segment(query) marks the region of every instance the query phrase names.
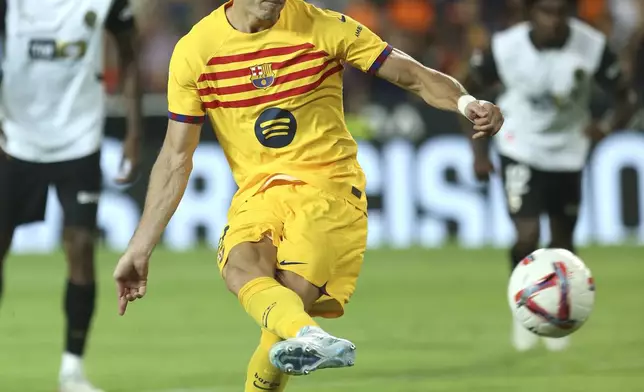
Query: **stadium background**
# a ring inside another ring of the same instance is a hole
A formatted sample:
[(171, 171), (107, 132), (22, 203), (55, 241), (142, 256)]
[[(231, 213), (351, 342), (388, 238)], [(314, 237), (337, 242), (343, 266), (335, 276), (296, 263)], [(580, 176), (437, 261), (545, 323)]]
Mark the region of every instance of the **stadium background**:
[[(644, 340), (641, 335), (644, 264), (644, 135), (636, 124), (602, 141), (594, 150), (585, 179), (586, 197), (576, 238), (585, 246), (580, 252), (597, 277), (598, 307), (589, 325), (579, 332), (571, 350), (557, 355), (540, 350), (525, 357), (513, 352), (509, 344), (509, 319), (504, 296), (507, 275), (506, 246), (514, 240), (497, 177), (488, 187), (473, 180), (468, 142), (459, 129), (456, 116), (429, 108), (417, 99), (386, 84), (349, 70), (346, 74), (346, 110), (349, 127), (361, 144), (360, 160), (367, 172), (370, 204), (370, 249), (359, 289), (345, 319), (327, 324), (332, 331), (354, 339), (360, 348), (360, 364), (352, 370), (314, 376), (294, 383), (292, 390), (415, 391), (535, 391), (547, 389), (576, 391), (644, 391)], [(125, 319), (117, 319), (110, 275), (115, 262), (138, 221), (149, 172), (164, 135), (166, 124), (165, 88), (168, 62), (175, 42), (196, 21), (222, 2), (213, 0), (134, 0), (143, 40), (141, 67), (145, 82), (145, 138), (140, 181), (125, 189), (114, 184), (124, 126), (118, 88), (117, 61), (110, 47), (106, 57), (106, 83), (111, 95), (103, 155), (105, 186), (100, 208), (103, 248), (99, 255), (101, 302), (89, 355), (89, 372), (97, 384), (111, 391), (239, 391), (245, 365), (259, 335), (217, 277), (212, 249), (224, 224), (227, 204), (235, 190), (225, 160), (209, 128), (204, 129), (189, 190), (154, 257), (149, 298), (133, 307)], [(59, 250), (61, 215), (54, 198), (47, 211), (48, 222), (19, 229), (7, 267), (8, 287), (0, 313), (0, 391), (52, 391), (60, 343), (59, 293), (63, 286), (63, 257)], [(428, 65), (462, 78), (472, 49), (486, 47), (491, 33), (522, 19), (521, 0), (328, 0), (315, 3), (349, 14)], [(608, 33), (639, 91), (644, 91), (643, 9), (640, 0), (577, 0), (578, 15)]]

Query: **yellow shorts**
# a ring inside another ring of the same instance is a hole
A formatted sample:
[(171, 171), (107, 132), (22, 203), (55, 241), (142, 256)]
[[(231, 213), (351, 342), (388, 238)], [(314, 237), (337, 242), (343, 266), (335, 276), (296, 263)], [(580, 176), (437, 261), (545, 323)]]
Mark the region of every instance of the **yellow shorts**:
[(307, 184), (286, 184), (272, 186), (250, 198), (236, 211), (228, 217), (229, 221), (219, 241), (218, 260), (220, 271), (224, 268), (230, 250), (238, 244), (245, 242), (257, 242), (266, 237), (270, 237), (277, 248), (277, 269), (294, 272), (322, 290), (322, 295), (311, 311), (311, 315), (330, 318), (339, 317), (344, 314), (344, 304), (348, 302), (355, 289), (366, 247), (367, 233), (367, 215), (345, 200)]

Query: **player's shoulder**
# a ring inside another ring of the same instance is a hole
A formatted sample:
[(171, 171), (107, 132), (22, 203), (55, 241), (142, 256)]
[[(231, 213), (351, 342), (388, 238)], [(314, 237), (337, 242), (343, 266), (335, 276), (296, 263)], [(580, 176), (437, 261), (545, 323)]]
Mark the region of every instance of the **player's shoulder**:
[(224, 43), (226, 38), (226, 33), (221, 24), (221, 19), (219, 13), (223, 12), (223, 9), (217, 9), (210, 14), (204, 17), (193, 26), (188, 33), (181, 37), (175, 46), (173, 57), (185, 59), (188, 64), (205, 64), (208, 57), (212, 55), (214, 49), (221, 47)]
[(496, 32), (492, 35), (492, 44), (501, 48), (510, 45), (514, 46), (518, 45), (522, 45), (526, 43), (529, 38), (530, 26), (528, 22), (520, 22), (510, 27), (500, 31)]
[(296, 18), (300, 16), (315, 18), (324, 17), (333, 11), (326, 10), (321, 8), (314, 4), (303, 0), (286, 0), (286, 6), (287, 10), (291, 12), (288, 16)]
[(224, 13), (224, 9), (220, 7), (194, 24), (188, 33), (182, 37), (180, 41), (183, 46), (193, 46), (195, 50), (201, 47), (206, 47), (211, 48), (213, 44), (215, 44), (222, 42), (226, 39), (225, 27), (223, 23), (225, 20), (225, 15), (222, 19), (222, 14)]
[(301, 0), (287, 0), (287, 9), (285, 14), (290, 21), (302, 26), (313, 27), (327, 24), (331, 22), (334, 23), (339, 22), (346, 22), (347, 17), (336, 11), (321, 8), (314, 4)]
[(497, 32), (492, 35), (491, 42), (491, 49), (493, 54), (496, 59), (504, 57), (507, 55), (515, 55), (528, 47), (529, 39), (530, 26), (528, 22), (521, 22), (503, 30)]
[(578, 56), (584, 58), (586, 62), (593, 70), (597, 70), (601, 63), (603, 55), (607, 47), (607, 38), (605, 34), (586, 23), (578, 19), (571, 18), (569, 24), (571, 33), (570, 42), (568, 46), (568, 50)]
[(589, 24), (581, 20), (572, 17), (569, 21), (569, 25), (572, 36), (572, 42), (573, 46), (578, 47), (581, 51), (590, 50), (597, 48), (603, 49), (606, 43), (607, 39), (606, 35), (602, 32)]

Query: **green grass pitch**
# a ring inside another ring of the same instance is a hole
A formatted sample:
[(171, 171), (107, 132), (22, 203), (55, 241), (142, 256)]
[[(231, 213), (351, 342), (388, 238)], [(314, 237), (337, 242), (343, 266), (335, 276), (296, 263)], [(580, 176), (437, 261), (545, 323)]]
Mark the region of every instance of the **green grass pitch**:
[[(330, 332), (353, 340), (358, 346), (357, 364), (354, 368), (323, 371), (292, 381), (288, 390), (314, 392), (342, 391), (359, 392), (441, 392), (539, 392), (543, 391), (590, 392), (644, 392), (644, 250), (640, 248), (588, 248), (579, 252), (593, 271), (597, 286), (596, 309), (588, 324), (573, 336), (573, 344), (567, 352), (555, 354), (541, 349), (525, 354), (514, 353), (509, 343), (510, 317), (506, 303), (507, 262), (504, 250), (465, 250), (449, 247), (441, 250), (369, 251), (357, 291), (344, 318), (322, 322)], [(226, 392), (241, 391), (246, 364), (259, 336), (258, 328), (242, 310), (234, 297), (226, 292), (217, 272), (214, 251), (200, 250), (180, 255), (159, 250), (153, 256), (148, 297), (132, 305), (124, 318), (118, 318), (111, 272), (118, 255), (104, 252), (99, 255), (100, 303), (87, 358), (88, 372), (93, 382), (110, 392)], [(11, 256), (7, 262), (5, 296), (0, 312), (0, 392), (55, 391), (62, 339), (62, 298), (64, 263), (61, 253), (49, 256)]]

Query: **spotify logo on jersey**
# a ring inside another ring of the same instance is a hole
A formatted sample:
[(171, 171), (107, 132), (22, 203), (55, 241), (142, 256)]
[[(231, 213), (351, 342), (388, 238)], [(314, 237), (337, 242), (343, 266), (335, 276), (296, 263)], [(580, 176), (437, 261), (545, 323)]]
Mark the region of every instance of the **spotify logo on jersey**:
[(270, 108), (263, 111), (256, 121), (255, 126), (255, 133), (258, 140), (263, 146), (270, 148), (282, 148), (288, 146), (293, 140), (295, 136), (297, 128), (297, 123), (295, 118), (292, 113), (287, 110), (278, 108)]

